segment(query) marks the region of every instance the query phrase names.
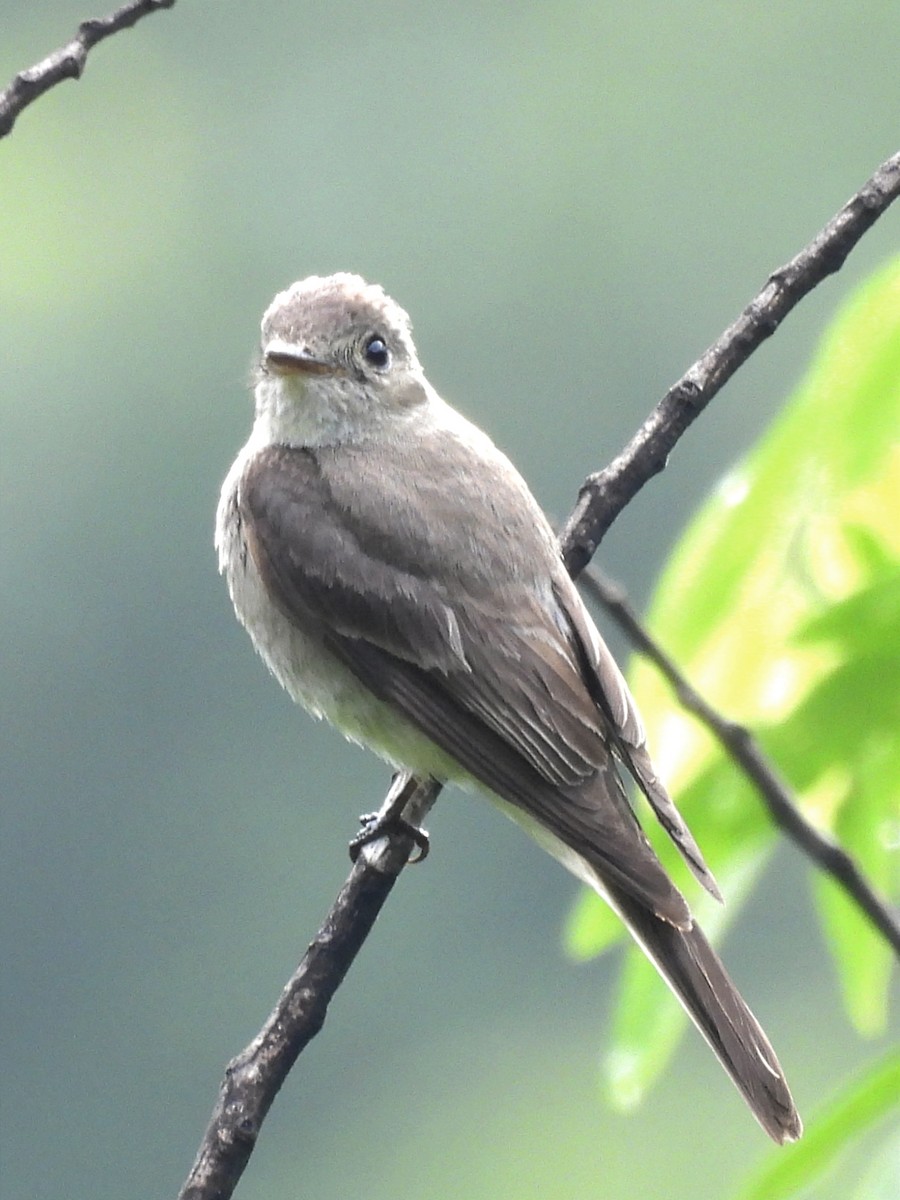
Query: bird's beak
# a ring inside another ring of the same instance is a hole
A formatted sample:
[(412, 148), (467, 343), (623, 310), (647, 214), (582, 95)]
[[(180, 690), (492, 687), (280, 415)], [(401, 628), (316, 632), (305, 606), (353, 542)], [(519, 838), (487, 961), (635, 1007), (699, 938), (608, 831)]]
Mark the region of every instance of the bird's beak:
[(330, 374), (336, 369), (332, 364), (316, 358), (295, 345), (276, 339), (269, 343), (265, 348), (263, 354), (265, 365), (271, 370), (280, 375), (309, 374)]

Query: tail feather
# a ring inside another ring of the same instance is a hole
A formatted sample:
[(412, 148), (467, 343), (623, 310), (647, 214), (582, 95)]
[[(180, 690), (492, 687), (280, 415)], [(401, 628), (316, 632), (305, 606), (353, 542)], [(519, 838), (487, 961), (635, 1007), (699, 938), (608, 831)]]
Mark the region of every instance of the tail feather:
[(662, 920), (621, 889), (604, 883), (602, 892), (673, 991), (726, 1070), (764, 1130), (779, 1144), (798, 1139), (803, 1126), (777, 1058), (769, 1041), (696, 922), (688, 929), (678, 928)]

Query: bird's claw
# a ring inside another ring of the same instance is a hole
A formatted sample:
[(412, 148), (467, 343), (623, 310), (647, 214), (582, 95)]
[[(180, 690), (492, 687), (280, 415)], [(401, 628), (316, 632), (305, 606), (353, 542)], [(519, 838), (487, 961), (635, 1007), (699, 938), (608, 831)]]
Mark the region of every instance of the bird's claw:
[(414, 850), (406, 865), (414, 865), (423, 862), (430, 850), (430, 840), (427, 832), (398, 815), (387, 813), (375, 812), (360, 815), (362, 829), (350, 842), (348, 848), (351, 861), (355, 863), (363, 847), (383, 836), (401, 833), (411, 838), (414, 844)]

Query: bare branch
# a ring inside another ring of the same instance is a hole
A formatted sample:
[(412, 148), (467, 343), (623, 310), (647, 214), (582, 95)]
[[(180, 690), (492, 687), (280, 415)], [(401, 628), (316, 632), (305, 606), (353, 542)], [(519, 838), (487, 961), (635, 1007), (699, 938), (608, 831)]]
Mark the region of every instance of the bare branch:
[[(300, 1053), (323, 1025), (329, 1003), (369, 933), (413, 847), (410, 835), (399, 833), (364, 847), (325, 921), (281, 995), (264, 1026), (250, 1044), (228, 1064), (213, 1114), (188, 1177), (179, 1195), (179, 1200), (224, 1200), (231, 1196), (254, 1148), (263, 1121), (277, 1093)], [(437, 797), (437, 784), (421, 784), (405, 774), (395, 780), (384, 807), (406, 802), (403, 810), (412, 824), (419, 825)]]
[[(900, 192), (900, 154), (888, 160), (808, 246), (786, 266), (772, 275), (763, 291), (663, 399), (632, 440), (608, 468), (587, 480), (559, 541), (573, 578), (585, 568), (608, 528), (641, 487), (664, 467), (666, 458), (689, 425), (765, 337), (771, 334), (798, 300), (842, 264), (850, 250)], [(228, 1200), (251, 1154), (262, 1121), (275, 1094), (304, 1046), (320, 1029), (329, 1002), (368, 933), (410, 851), (411, 839), (400, 833), (382, 840), (386, 875), (379, 882), (368, 875), (369, 854), (360, 857), (321, 930), (260, 1034), (228, 1067), (213, 1116), (179, 1200)], [(421, 784), (404, 779), (414, 800), (402, 812), (412, 824), (435, 802), (441, 787), (432, 780)], [(395, 786), (382, 807), (397, 800)], [(830, 847), (827, 854), (844, 856), (837, 847)], [(281, 1034), (282, 1025), (292, 1028), (289, 1038)], [(357, 896), (367, 896), (361, 911)], [(788, 829), (790, 814), (782, 818)]]
[(837, 272), (856, 243), (900, 194), (900, 152), (884, 162), (875, 173), (797, 256), (770, 275), (766, 284), (735, 321), (666, 394), (622, 452), (607, 467), (585, 480), (576, 506), (561, 535), (566, 562), (573, 575), (577, 575), (590, 560), (613, 521), (649, 479), (664, 469), (669, 455), (684, 432), (743, 363), (776, 329), (801, 299), (831, 273)]
[(132, 0), (106, 17), (87, 19), (80, 24), (74, 39), (32, 67), (18, 73), (7, 88), (0, 95), (0, 139), (8, 134), (22, 111), (42, 94), (65, 79), (79, 79), (85, 68), (88, 52), (99, 42), (119, 31), (130, 27), (145, 16), (155, 11), (173, 7), (176, 0)]
[(775, 824), (823, 871), (835, 880), (900, 956), (900, 911), (878, 895), (850, 855), (830, 838), (812, 825), (802, 813), (791, 792), (748, 729), (723, 717), (692, 686), (671, 658), (650, 635), (629, 603), (625, 591), (594, 566), (582, 572), (581, 584), (603, 607), (625, 633), (631, 643), (654, 664), (671, 686), (681, 706), (696, 717), (716, 738), (726, 752), (756, 787)]

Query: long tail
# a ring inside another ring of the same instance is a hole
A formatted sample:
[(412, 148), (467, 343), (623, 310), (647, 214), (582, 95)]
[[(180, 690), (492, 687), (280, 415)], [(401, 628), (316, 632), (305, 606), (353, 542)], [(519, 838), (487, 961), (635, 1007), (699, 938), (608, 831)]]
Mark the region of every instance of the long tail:
[(696, 922), (688, 929), (680, 929), (659, 918), (620, 888), (603, 884), (606, 897), (675, 994), (724, 1067), (764, 1130), (779, 1144), (796, 1140), (802, 1132), (802, 1123), (774, 1050)]

